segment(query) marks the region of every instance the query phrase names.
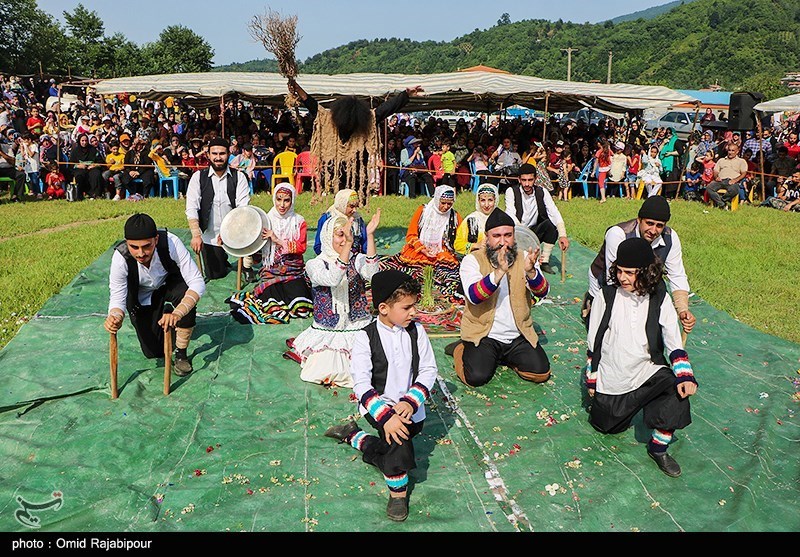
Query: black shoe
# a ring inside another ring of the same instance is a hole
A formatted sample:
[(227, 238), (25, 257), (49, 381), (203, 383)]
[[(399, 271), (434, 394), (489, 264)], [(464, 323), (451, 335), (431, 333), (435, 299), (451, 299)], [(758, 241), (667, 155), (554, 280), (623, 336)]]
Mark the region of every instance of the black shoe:
[(552, 266), (548, 263), (540, 263), (540, 268), (542, 272), (551, 274), (555, 274), (555, 271)]
[(680, 466), (674, 458), (666, 452), (654, 453), (648, 450), (648, 454), (656, 463), (661, 470), (667, 475), (671, 477), (677, 477), (681, 475), (681, 470)]
[(400, 497), (393, 497), (390, 495), (387, 507), (387, 515), (389, 519), (400, 522), (405, 520), (408, 516), (408, 496)]
[(182, 353), (176, 350), (175, 356), (174, 369), (177, 376), (183, 377), (189, 375), (193, 371), (193, 367), (188, 357), (185, 352)]
[(455, 348), (461, 343), (461, 339), (457, 341), (453, 342), (445, 346), (444, 351), (445, 355), (449, 356), (453, 356), (454, 354)]
[(254, 283), (257, 279), (255, 273), (252, 268), (244, 268), (242, 274), (242, 280), (244, 284)]
[(354, 421), (350, 420), (345, 424), (330, 427), (324, 434), (326, 436), (337, 440), (341, 443), (345, 443), (348, 436), (360, 430), (358, 426)]

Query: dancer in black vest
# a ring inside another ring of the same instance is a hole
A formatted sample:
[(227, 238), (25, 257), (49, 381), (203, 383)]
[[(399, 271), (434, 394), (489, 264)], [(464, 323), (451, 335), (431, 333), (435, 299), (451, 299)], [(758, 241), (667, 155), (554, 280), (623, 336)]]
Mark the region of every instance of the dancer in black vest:
[(517, 223), (526, 226), (534, 232), (541, 243), (540, 265), (541, 271), (552, 274), (555, 272), (549, 262), (556, 241), (562, 250), (568, 249), (569, 245), (564, 220), (555, 204), (549, 191), (536, 184), (536, 178), (537, 168), (528, 163), (520, 165), (518, 183), (513, 183), (505, 192), (506, 206), (505, 210)]
[(592, 301), (599, 293), (602, 286), (611, 280), (610, 267), (615, 260), (618, 247), (623, 240), (636, 237), (643, 238), (650, 243), (656, 255), (662, 262), (672, 296), (674, 306), (678, 313), (684, 332), (689, 333), (695, 325), (696, 319), (689, 310), (689, 284), (682, 257), (682, 245), (676, 232), (666, 225), (671, 216), (669, 203), (663, 196), (652, 196), (644, 201), (638, 213), (638, 218), (618, 224), (607, 229), (603, 243), (589, 270), (588, 290), (584, 298), (582, 317), (587, 327)]
[(117, 333), (122, 325), (125, 312), (129, 313), (144, 355), (148, 358), (157, 358), (163, 355), (164, 333), (171, 328), (176, 328), (175, 373), (183, 377), (192, 371), (192, 364), (186, 352), (196, 320), (196, 304), (205, 291), (205, 282), (191, 255), (178, 237), (164, 230), (158, 230), (154, 221), (149, 215), (137, 213), (130, 217), (125, 224), (125, 240), (117, 245), (112, 255), (109, 279), (110, 297), (108, 315), (103, 326), (111, 333)]
[(329, 428), (324, 435), (349, 444), (363, 453), (363, 461), (377, 467), (383, 474), (390, 493), (386, 514), (391, 520), (402, 521), (408, 516), (408, 472), (417, 466), (412, 438), (422, 431), (426, 414), (424, 405), (436, 380), (438, 372), (430, 341), (422, 325), (413, 321), (416, 314), (415, 306), (420, 293), (420, 285), (408, 275), (397, 270), (387, 270), (376, 273), (371, 280), (373, 304), (379, 312), (378, 318), (356, 334), (352, 354), (351, 372), (354, 382), (354, 393), (360, 402), (359, 409), (362, 415), (377, 431), (377, 436), (367, 434), (353, 421)]
[[(677, 478), (682, 469), (666, 451), (675, 430), (684, 428), (691, 423), (689, 397), (696, 392), (697, 384), (681, 339), (678, 317), (670, 302), (663, 279), (663, 265), (656, 257), (649, 242), (641, 238), (630, 238), (620, 243), (616, 260), (611, 267), (611, 283), (603, 286), (601, 295), (596, 296), (590, 319), (587, 341), (587, 390), (592, 400), (589, 423), (600, 433), (615, 434), (625, 431), (631, 424), (633, 417), (642, 409), (645, 426), (653, 429), (647, 449), (648, 454), (665, 474)], [(669, 363), (664, 354), (665, 349), (669, 357)]]
[[(186, 214), (192, 235), (191, 247), (197, 254), (202, 252), (206, 278), (210, 280), (224, 277), (229, 270), (228, 255), (221, 246), (220, 227), (225, 216), (234, 208), (248, 205), (250, 197), (249, 183), (245, 174), (228, 167), (229, 145), (227, 141), (221, 138), (215, 138), (210, 142), (209, 149), (210, 167), (193, 173), (187, 186), (186, 201)], [(252, 257), (245, 257), (244, 262), (243, 278), (245, 282), (252, 282), (256, 279), (252, 267)]]

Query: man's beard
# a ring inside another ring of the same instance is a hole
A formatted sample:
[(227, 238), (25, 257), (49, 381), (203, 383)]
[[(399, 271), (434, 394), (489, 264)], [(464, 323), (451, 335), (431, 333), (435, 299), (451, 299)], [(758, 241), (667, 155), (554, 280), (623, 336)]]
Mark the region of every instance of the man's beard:
[(213, 162), (209, 162), (214, 171), (219, 172), (226, 170), (228, 165), (227, 160), (222, 163), (218, 165)]
[[(499, 245), (495, 248), (491, 248), (487, 243), (485, 247), (485, 252), (487, 257), (494, 268), (499, 268), (498, 253), (502, 246), (503, 245)], [(511, 246), (508, 246), (506, 253), (506, 259), (509, 268), (514, 265), (518, 252), (516, 240)]]

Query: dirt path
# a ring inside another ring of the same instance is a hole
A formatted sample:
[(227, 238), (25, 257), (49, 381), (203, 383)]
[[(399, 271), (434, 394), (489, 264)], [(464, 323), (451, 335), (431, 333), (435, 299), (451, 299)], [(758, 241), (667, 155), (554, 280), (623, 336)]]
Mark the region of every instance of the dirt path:
[(23, 238), (36, 235), (40, 235), (63, 231), (80, 226), (94, 224), (126, 218), (126, 219), (131, 215), (119, 215), (121, 216), (101, 218), (87, 221), (78, 221), (43, 229), (27, 233), (15, 235), (13, 236), (0, 238), (0, 244), (12, 239)]

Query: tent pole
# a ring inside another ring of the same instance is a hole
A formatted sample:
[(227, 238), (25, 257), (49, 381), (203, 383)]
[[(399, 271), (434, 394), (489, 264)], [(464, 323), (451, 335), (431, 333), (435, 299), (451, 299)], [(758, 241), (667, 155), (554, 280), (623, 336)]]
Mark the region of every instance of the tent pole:
[(546, 91), (545, 95), (545, 99), (544, 122), (542, 138), (542, 144), (546, 146), (547, 144), (547, 133), (546, 135), (548, 118), (549, 105), (549, 101), (550, 93)]
[(763, 154), (763, 134), (761, 113), (756, 112), (759, 116), (757, 119), (757, 126), (759, 137), (759, 152), (760, 166), (761, 188), (761, 199), (762, 201), (766, 199), (765, 193), (766, 189), (765, 184), (764, 159)]
[(222, 138), (226, 137), (225, 134), (225, 117), (224, 98), (224, 94), (222, 94), (220, 100), (220, 113), (222, 133)]
[(385, 163), (388, 157), (388, 118), (384, 118), (384, 136), (383, 140), (384, 144), (384, 166), (382, 174), (382, 190), (381, 194), (386, 196), (387, 184), (387, 170), (385, 166)]

